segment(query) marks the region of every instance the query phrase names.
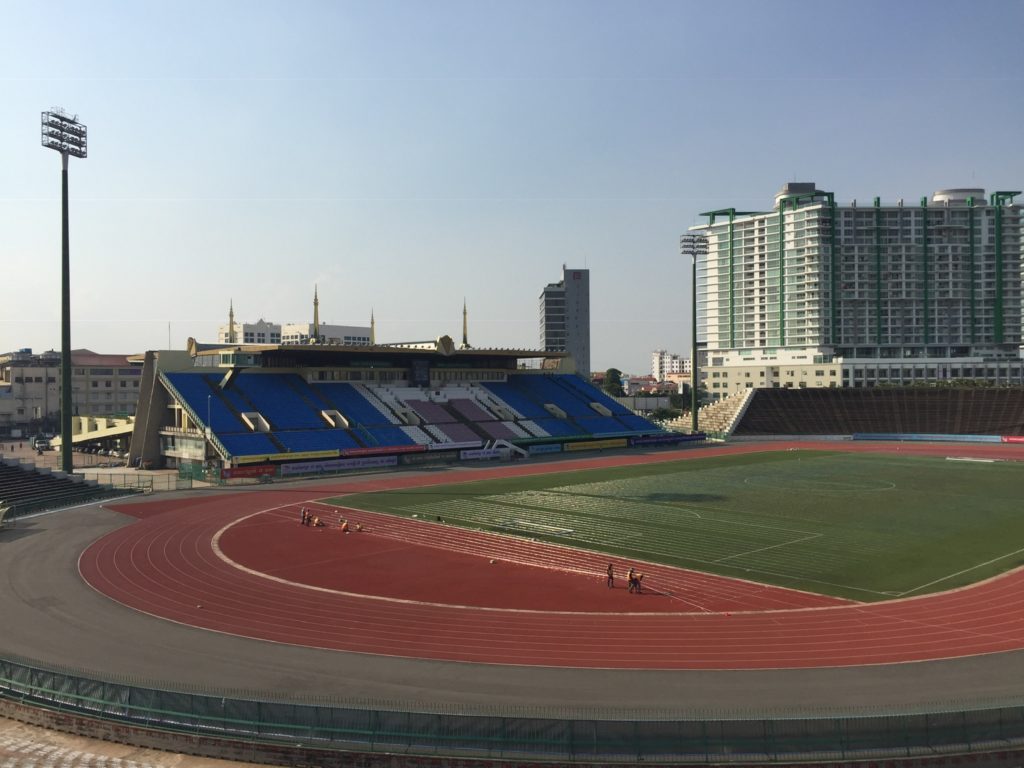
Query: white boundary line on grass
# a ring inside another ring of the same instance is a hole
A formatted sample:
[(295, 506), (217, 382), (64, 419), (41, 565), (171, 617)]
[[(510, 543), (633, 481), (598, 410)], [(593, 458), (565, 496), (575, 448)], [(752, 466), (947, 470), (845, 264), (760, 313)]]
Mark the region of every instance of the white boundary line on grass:
[(815, 533), (806, 536), (788, 541), (766, 546), (748, 551), (726, 556), (712, 561), (714, 563), (720, 563), (731, 559), (738, 558), (776, 548), (782, 547), (817, 538), (823, 537), (825, 534)]
[(908, 590), (898, 593), (898, 597), (903, 597), (927, 588), (939, 583), (956, 577), (973, 570), (992, 564), (1001, 560), (1024, 552), (1024, 547), (1018, 549), (981, 563), (976, 564), (969, 567)]

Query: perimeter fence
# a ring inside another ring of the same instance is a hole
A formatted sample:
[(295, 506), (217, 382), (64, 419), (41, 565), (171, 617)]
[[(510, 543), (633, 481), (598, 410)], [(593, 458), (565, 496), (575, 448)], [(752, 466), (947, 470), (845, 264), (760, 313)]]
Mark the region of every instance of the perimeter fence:
[(555, 760), (568, 763), (627, 762), (753, 763), (898, 758), (1015, 750), (1024, 744), (1024, 704), (978, 708), (955, 707), (911, 714), (774, 717), (768, 714), (741, 718), (691, 715), (623, 718), (593, 714), (554, 716), (548, 711), (509, 708), (499, 713), (475, 714), (439, 710), (421, 711), (375, 702), (265, 700), (255, 696), (204, 691), (170, 690), (138, 681), (97, 679), (68, 669), (47, 668), (18, 659), (0, 659), (0, 696), (21, 705), (102, 720), (140, 729), (154, 729), (238, 743), (370, 753), (396, 753), (501, 760)]

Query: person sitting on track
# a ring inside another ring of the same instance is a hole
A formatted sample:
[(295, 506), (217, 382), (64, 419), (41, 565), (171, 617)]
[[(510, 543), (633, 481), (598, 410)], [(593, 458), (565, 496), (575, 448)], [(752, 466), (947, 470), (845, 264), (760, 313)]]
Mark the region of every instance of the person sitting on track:
[(324, 522), (317, 516), (313, 516), (312, 521), (312, 527), (324, 527)]

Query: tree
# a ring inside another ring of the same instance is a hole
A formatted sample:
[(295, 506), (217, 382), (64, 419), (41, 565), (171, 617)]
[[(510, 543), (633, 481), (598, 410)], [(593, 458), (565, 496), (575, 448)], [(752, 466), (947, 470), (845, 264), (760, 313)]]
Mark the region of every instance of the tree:
[(625, 395), (622, 383), (622, 373), (619, 369), (613, 368), (609, 368), (605, 373), (603, 388), (606, 393), (613, 397), (621, 397)]

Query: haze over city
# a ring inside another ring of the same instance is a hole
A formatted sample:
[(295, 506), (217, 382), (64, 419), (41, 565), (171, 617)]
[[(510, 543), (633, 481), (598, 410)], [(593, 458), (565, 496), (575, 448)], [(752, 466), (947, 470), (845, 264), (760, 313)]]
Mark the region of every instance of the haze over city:
[(0, 250), (5, 286), (0, 312), (0, 350), (59, 348), (60, 164), (56, 154), (39, 147), (39, 113), (60, 105), (89, 127), (89, 158), (70, 162), (73, 347), (123, 353), (213, 339), (232, 299), (238, 320), (310, 320), (316, 284), (322, 322), (365, 326), (374, 312), (380, 342), (461, 335), (463, 299), (469, 307), (470, 341), (477, 346), (537, 347), (537, 295), (566, 265), (591, 269), (592, 370), (648, 371), (651, 349), (689, 350), (689, 267), (678, 254), (678, 237), (713, 208), (765, 209), (785, 181), (814, 181), (841, 200), (916, 200), (941, 188), (1019, 189), (1024, 172), (1019, 133), (1024, 117), (1019, 56), (1024, 2), (883, 2), (805, 4), (786, 0), (776, 3), (612, 2), (184, 2), (168, 6), (119, 2), (51, 6), (0, 1), (7, 34), (0, 55)]

